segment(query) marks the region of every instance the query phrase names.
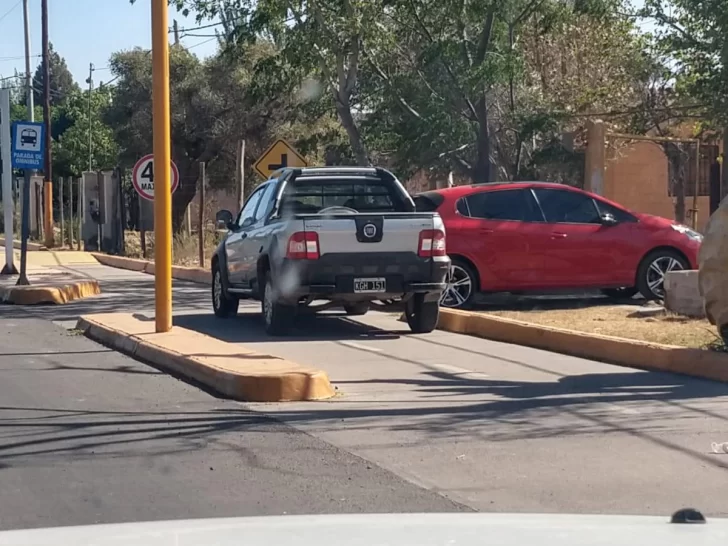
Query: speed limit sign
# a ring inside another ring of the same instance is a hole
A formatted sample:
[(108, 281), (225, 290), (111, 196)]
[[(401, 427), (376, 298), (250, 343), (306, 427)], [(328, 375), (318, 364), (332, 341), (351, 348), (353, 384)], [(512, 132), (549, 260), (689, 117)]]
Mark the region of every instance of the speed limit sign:
[[(132, 180), (134, 187), (140, 196), (148, 200), (154, 200), (154, 166), (153, 153), (143, 157), (137, 161), (133, 169), (133, 176)], [(174, 162), (171, 162), (171, 193), (175, 192), (179, 185), (179, 172), (177, 167)]]

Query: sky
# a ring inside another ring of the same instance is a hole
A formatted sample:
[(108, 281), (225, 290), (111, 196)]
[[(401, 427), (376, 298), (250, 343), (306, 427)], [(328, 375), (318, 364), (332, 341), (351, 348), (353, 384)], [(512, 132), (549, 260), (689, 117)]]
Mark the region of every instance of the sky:
[[(89, 63), (93, 63), (98, 70), (94, 75), (95, 83), (111, 79), (111, 75), (106, 68), (111, 53), (136, 47), (151, 48), (151, 13), (150, 0), (137, 0), (132, 6), (128, 0), (48, 0), (49, 10), (49, 38), (54, 48), (66, 61), (77, 82), (83, 87), (88, 76)], [(0, 0), (0, 78), (14, 75), (15, 70), (24, 72), (24, 45), (22, 0)], [(31, 33), (31, 64), (33, 72), (40, 61), (41, 43), (41, 0), (29, 0), (29, 9)], [(181, 43), (201, 58), (213, 54), (216, 48), (216, 40), (208, 37), (185, 37), (182, 31)], [(186, 18), (170, 8), (170, 27), (175, 18), (181, 30), (198, 26), (193, 15)], [(213, 29), (198, 30), (196, 34), (211, 34)]]

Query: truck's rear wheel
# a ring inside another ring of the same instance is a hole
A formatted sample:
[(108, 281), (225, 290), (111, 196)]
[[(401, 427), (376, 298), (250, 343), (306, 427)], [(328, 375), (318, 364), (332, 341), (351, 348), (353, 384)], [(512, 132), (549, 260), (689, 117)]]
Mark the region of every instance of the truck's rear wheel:
[(286, 334), (292, 326), (295, 318), (296, 307), (281, 304), (277, 300), (275, 285), (273, 283), (270, 271), (266, 273), (262, 292), (263, 296), (261, 305), (264, 321), (266, 334), (277, 336)]
[(431, 332), (436, 328), (439, 318), (439, 303), (437, 300), (431, 301), (424, 301), (424, 294), (416, 294), (407, 301), (405, 311), (406, 320), (413, 333), (427, 333)]
[(343, 306), (346, 313), (350, 316), (363, 316), (368, 312), (370, 308), (370, 304), (367, 302), (363, 302), (361, 303), (355, 303), (347, 304)]
[(213, 309), (215, 316), (222, 318), (227, 318), (237, 315), (239, 304), (239, 298), (228, 295), (225, 290), (222, 279), (222, 272), (217, 262), (213, 267), (212, 297)]

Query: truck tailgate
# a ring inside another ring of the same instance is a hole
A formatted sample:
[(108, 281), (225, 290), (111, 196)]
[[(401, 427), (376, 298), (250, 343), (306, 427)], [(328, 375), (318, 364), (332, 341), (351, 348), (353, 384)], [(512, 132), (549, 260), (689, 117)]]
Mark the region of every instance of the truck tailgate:
[(418, 252), (420, 231), (434, 228), (434, 219), (431, 213), (420, 214), (406, 213), (386, 213), (384, 214), (345, 214), (321, 216), (317, 215), (302, 215), (305, 231), (314, 231), (318, 233), (320, 254), (335, 253), (363, 253)]

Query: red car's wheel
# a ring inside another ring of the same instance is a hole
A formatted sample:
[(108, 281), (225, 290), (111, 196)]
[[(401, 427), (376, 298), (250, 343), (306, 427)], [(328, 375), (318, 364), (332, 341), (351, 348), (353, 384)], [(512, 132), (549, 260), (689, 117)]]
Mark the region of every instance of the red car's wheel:
[(638, 268), (637, 275), (637, 286), (641, 294), (648, 300), (661, 300), (665, 298), (664, 281), (666, 274), (672, 271), (676, 271), (688, 269), (689, 265), (685, 258), (676, 252), (668, 249), (659, 249), (650, 253), (643, 259)]
[(447, 308), (466, 308), (471, 305), (477, 292), (478, 285), (476, 274), (470, 265), (460, 260), (454, 259), (447, 277), (447, 287), (441, 296), (440, 305)]

